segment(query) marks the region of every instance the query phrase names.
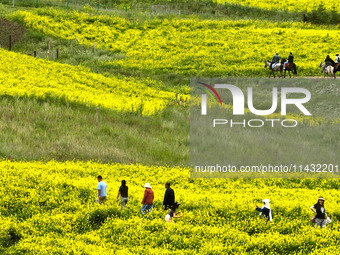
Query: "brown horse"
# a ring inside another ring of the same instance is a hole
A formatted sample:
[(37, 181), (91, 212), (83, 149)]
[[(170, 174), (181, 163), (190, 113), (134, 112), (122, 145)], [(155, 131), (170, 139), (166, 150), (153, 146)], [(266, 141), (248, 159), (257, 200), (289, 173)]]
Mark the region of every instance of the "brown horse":
[(334, 79), (336, 79), (336, 72), (339, 71), (340, 71), (340, 63), (336, 63), (334, 66), (334, 72), (333, 70), (334, 74)]
[[(270, 72), (269, 78), (270, 78), (272, 74), (275, 79), (275, 73), (273, 72), (280, 72), (279, 78), (283, 77), (282, 76), (282, 73), (283, 67), (281, 63), (277, 63), (274, 68), (271, 69), (271, 74)], [(273, 63), (269, 61), (265, 61), (265, 66), (264, 66), (265, 68), (268, 67), (270, 68), (272, 64)]]
[[(291, 71), (296, 77), (297, 73), (297, 68), (295, 63), (288, 63), (286, 67), (284, 69), (284, 76), (283, 76), (285, 79), (286, 75), (286, 71), (288, 71), (288, 73), (291, 79)], [(286, 59), (282, 59), (281, 62), (282, 66), (284, 66), (284, 64), (286, 61)]]

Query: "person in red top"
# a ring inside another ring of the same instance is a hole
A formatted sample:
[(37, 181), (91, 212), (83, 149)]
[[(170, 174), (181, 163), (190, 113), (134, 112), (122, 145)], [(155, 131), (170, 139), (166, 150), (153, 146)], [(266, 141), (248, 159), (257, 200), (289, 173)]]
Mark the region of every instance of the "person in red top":
[(154, 193), (150, 184), (151, 183), (147, 183), (143, 186), (146, 188), (144, 194), (143, 200), (142, 200), (141, 204), (143, 204), (142, 209), (141, 207), (141, 212), (142, 216), (144, 216), (146, 209), (149, 212), (151, 212), (153, 208)]

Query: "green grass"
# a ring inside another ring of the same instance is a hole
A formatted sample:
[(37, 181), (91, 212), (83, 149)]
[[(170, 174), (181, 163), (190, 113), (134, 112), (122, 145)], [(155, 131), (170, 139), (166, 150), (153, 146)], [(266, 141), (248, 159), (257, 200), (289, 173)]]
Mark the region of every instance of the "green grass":
[[(189, 94), (189, 89), (190, 77), (188, 77), (174, 73), (151, 74), (145, 71), (133, 70), (133, 71), (115, 67), (106, 63), (115, 59), (125, 58), (125, 55), (121, 53), (115, 53), (109, 50), (103, 49), (98, 49), (94, 50), (94, 48), (78, 44), (77, 40), (67, 40), (48, 36), (40, 32), (29, 29), (27, 29), (23, 36), (12, 48), (12, 51), (33, 55), (35, 50), (37, 53), (37, 57), (46, 59), (46, 53), (48, 48), (48, 44), (50, 44), (51, 53), (49, 59), (56, 62), (73, 65), (81, 65), (90, 68), (93, 72), (103, 74), (107, 76), (120, 76), (145, 79), (150, 78), (157, 81), (161, 90), (177, 92), (181, 94)], [(56, 49), (59, 49), (59, 59), (56, 58)]]
[[(0, 97), (1, 115), (0, 156), (5, 157), (9, 155), (16, 159), (42, 159), (46, 160), (52, 158), (59, 160), (77, 159), (82, 160), (98, 159), (104, 162), (121, 162), (128, 163), (131, 159), (135, 162), (158, 165), (187, 165), (189, 161), (189, 108), (170, 106), (163, 112), (153, 117), (142, 117), (137, 114), (126, 114), (109, 111), (100, 110), (99, 127), (95, 126), (95, 109), (90, 108), (80, 105), (48, 99), (44, 101), (34, 98), (24, 98)], [(60, 59), (55, 59), (52, 52), (50, 60), (73, 65), (82, 65), (88, 67), (95, 72), (107, 75), (119, 75), (136, 78), (150, 78), (155, 80), (162, 81), (160, 89), (184, 93), (188, 93), (190, 77), (185, 76), (174, 73), (166, 74), (152, 74), (138, 70), (134, 71), (116, 68), (105, 64), (107, 60), (111, 60), (126, 57), (122, 54), (116, 53), (103, 49), (94, 50), (93, 48), (78, 44), (77, 40), (65, 40), (48, 36), (33, 30), (27, 30), (19, 42), (12, 47), (13, 51), (30, 54), (37, 50), (39, 57), (44, 58), (49, 41), (52, 49), (59, 49)], [(6, 120), (7, 109), (9, 101), (11, 103), (13, 119), (10, 123)], [(249, 7), (231, 6), (230, 8), (240, 8), (248, 15), (256, 15), (249, 11)], [(134, 19), (153, 18), (150, 14), (140, 13)], [(120, 12), (123, 17), (132, 17), (131, 12)], [(164, 15), (163, 17), (171, 17), (171, 15)], [(217, 8), (225, 8), (223, 5)], [(267, 11), (269, 15), (273, 11)]]
[[(189, 120), (188, 107), (172, 105), (158, 115), (151, 117), (142, 117), (137, 114), (121, 113), (100, 109), (98, 128), (96, 124), (96, 109), (83, 106), (83, 105), (60, 101), (53, 99), (22, 98), (1, 96), (0, 101), (0, 149), (0, 157), (6, 157), (10, 155), (17, 160), (24, 159), (29, 160), (47, 160), (53, 158), (61, 161), (77, 159), (86, 161), (92, 159), (104, 162), (116, 162), (129, 163), (130, 161), (155, 165), (187, 165), (189, 158)], [(8, 104), (11, 109), (11, 121), (9, 121)]]

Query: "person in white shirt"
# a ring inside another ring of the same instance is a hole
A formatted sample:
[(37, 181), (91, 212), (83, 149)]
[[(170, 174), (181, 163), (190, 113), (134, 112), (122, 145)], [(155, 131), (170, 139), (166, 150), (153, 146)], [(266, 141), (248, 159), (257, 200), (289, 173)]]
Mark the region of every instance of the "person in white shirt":
[(340, 63), (340, 57), (338, 53), (337, 53), (335, 57), (335, 63)]

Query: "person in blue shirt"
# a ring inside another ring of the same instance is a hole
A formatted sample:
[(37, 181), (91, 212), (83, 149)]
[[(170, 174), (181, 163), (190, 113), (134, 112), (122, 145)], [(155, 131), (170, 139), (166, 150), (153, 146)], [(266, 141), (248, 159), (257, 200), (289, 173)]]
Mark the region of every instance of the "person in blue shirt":
[(280, 58), (278, 53), (277, 52), (275, 56), (274, 54), (271, 64), (270, 69), (272, 69), (276, 66), (274, 65), (280, 62)]
[(255, 205), (255, 210), (259, 211), (260, 212), (260, 216), (265, 217), (268, 219), (269, 223), (273, 222), (272, 221), (272, 214), (270, 206), (270, 201), (269, 199), (265, 199), (261, 201), (265, 204), (261, 207), (261, 208), (256, 205), (256, 202)]
[(98, 196), (97, 194), (99, 204), (105, 204), (107, 195), (107, 185), (103, 180), (102, 176), (99, 175), (97, 178), (98, 180), (97, 191), (98, 189)]

